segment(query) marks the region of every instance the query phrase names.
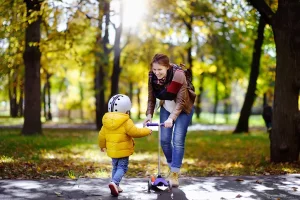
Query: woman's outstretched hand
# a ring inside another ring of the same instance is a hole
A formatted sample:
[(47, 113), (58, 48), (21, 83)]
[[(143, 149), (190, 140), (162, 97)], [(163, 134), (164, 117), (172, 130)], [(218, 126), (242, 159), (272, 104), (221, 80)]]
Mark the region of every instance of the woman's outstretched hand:
[(147, 124), (147, 123), (151, 123), (152, 121), (152, 115), (150, 114), (149, 113), (143, 123), (144, 128)]
[(164, 126), (167, 128), (171, 128), (173, 125), (173, 120), (170, 118), (169, 118), (164, 122)]

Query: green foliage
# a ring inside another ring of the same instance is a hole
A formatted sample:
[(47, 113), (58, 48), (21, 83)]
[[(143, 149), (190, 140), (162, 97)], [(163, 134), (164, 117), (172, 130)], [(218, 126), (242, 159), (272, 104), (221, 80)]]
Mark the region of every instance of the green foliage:
[[(200, 85), (204, 88), (204, 99), (212, 106), (216, 96), (223, 102), (227, 101), (233, 91), (232, 85), (237, 83), (240, 87), (238, 92), (242, 94), (246, 88), (251, 60), (253, 44), (257, 25), (257, 14), (245, 0), (241, 1), (181, 0), (169, 0), (163, 1), (155, 0), (150, 2), (145, 11), (147, 18), (140, 19), (139, 26), (135, 29), (125, 28), (121, 40), (121, 47), (123, 48), (121, 56), (121, 69), (119, 87), (121, 93), (130, 93), (129, 84), (133, 85), (133, 93), (137, 94), (137, 88), (141, 89), (142, 112), (146, 109), (147, 81), (150, 61), (154, 54), (160, 52), (169, 55), (172, 62), (188, 64), (187, 49), (192, 46), (193, 70), (193, 81), (198, 95)], [(114, 45), (115, 23), (105, 28), (104, 21), (98, 22), (98, 5), (87, 1), (82, 1), (78, 4), (58, 1), (44, 1), (41, 13), (33, 13), (31, 21), (40, 14), (42, 18), (41, 39), (39, 46), (42, 54), (41, 61), (42, 68), (41, 72), (42, 86), (46, 83), (46, 76), (50, 76), (52, 103), (52, 109), (65, 111), (81, 109), (89, 120), (94, 120), (95, 101), (94, 96), (95, 61), (102, 58), (96, 51), (103, 52), (103, 47), (96, 45), (100, 31), (98, 23), (102, 23), (103, 32), (108, 27), (109, 32), (110, 48)], [(24, 70), (23, 57), (26, 21), (25, 4), (22, 0), (13, 1), (4, 1), (0, 6), (0, 56), (0, 100), (8, 101), (8, 76), (17, 73), (19, 82), (23, 80)], [(264, 54), (261, 63), (261, 73), (259, 78), (257, 95), (262, 96), (262, 94), (273, 89), (275, 59), (274, 55), (275, 49), (271, 28), (267, 28), (265, 32)], [(110, 54), (108, 67), (105, 71), (105, 78), (106, 98), (108, 97), (113, 63), (113, 54)], [(116, 8), (117, 1), (113, 1), (110, 12), (117, 15)], [(241, 95), (233, 99), (239, 102), (243, 100)], [(218, 90), (215, 95), (214, 87), (218, 82)], [(202, 86), (200, 82), (202, 76), (206, 76)], [(114, 23), (116, 16), (111, 16)]]
[(24, 43), (25, 37), (24, 39), (25, 32), (24, 34), (25, 22), (24, 24), (25, 16), (25, 6), (22, 0), (15, 1), (6, 1), (1, 4), (0, 9), (0, 24), (1, 22), (0, 31), (0, 57), (1, 61), (0, 66), (0, 76), (7, 74), (12, 70), (18, 68), (23, 65), (23, 59)]

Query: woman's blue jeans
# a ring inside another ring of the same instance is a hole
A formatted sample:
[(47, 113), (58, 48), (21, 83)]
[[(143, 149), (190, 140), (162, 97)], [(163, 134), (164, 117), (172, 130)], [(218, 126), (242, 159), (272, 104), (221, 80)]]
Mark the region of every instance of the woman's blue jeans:
[(120, 185), (119, 184), (123, 177), (126, 172), (127, 172), (128, 168), (129, 161), (129, 157), (126, 157), (122, 158), (112, 158), (112, 165), (113, 169), (112, 170), (112, 183), (113, 181), (116, 185)]
[[(161, 127), (161, 139), (160, 143), (165, 156), (169, 166), (170, 167), (172, 172), (179, 172), (180, 168), (181, 167), (184, 154), (185, 146), (185, 140), (187, 132), (188, 127), (192, 118), (194, 111), (194, 106), (190, 114), (186, 114), (185, 112), (181, 112), (180, 114), (174, 123), (173, 127), (169, 128)], [(163, 123), (167, 120), (170, 114), (166, 109), (162, 106), (160, 110), (160, 122)]]

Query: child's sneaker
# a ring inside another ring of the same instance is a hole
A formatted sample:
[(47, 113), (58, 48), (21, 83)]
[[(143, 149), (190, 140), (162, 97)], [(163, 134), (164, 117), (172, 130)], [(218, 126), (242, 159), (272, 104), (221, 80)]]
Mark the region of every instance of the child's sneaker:
[(179, 186), (179, 182), (178, 177), (179, 177), (179, 173), (175, 172), (171, 172), (169, 178), (170, 183), (171, 181), (172, 187), (178, 187)]
[(117, 186), (118, 190), (119, 193), (123, 192), (123, 188), (122, 190), (119, 186)]
[(113, 182), (112, 182), (108, 185), (111, 191), (111, 195), (115, 196), (116, 197), (117, 197), (119, 193), (118, 190), (118, 186)]

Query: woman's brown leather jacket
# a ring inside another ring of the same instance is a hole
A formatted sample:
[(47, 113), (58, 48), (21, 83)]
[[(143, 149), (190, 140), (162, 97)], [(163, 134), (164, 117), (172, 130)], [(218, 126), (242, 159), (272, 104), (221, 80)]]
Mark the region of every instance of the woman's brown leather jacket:
[[(170, 118), (174, 121), (176, 120), (179, 115), (182, 111), (188, 114), (191, 112), (193, 107), (196, 95), (194, 91), (192, 89), (188, 89), (187, 87), (187, 83), (186, 79), (183, 80), (185, 80), (182, 86), (177, 94), (175, 99), (174, 99), (176, 104), (175, 109), (170, 114), (169, 118)], [(156, 99), (153, 92), (153, 88), (151, 79), (149, 77), (148, 84), (148, 104), (147, 108), (146, 115), (150, 114), (153, 116), (154, 111), (156, 102)], [(160, 106), (162, 106), (164, 102), (164, 100), (160, 100)], [(182, 74), (184, 76), (185, 76), (183, 72)]]

